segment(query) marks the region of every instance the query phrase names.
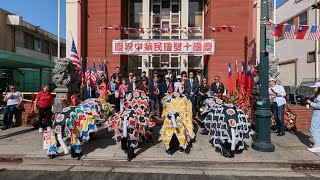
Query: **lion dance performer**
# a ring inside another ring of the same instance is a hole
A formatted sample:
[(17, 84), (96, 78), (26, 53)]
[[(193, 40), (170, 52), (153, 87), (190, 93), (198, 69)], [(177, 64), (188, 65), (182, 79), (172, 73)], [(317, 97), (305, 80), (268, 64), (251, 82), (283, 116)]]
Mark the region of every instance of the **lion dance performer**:
[(124, 104), (124, 109), (112, 115), (108, 120), (106, 126), (113, 130), (115, 134), (114, 138), (117, 142), (121, 141), (121, 147), (127, 155), (127, 160), (130, 161), (135, 157), (134, 150), (137, 146), (139, 141), (144, 140), (148, 140), (146, 141), (152, 140), (152, 127), (155, 126), (155, 123), (150, 121), (149, 114), (149, 98), (144, 92), (140, 91), (134, 91), (131, 93), (127, 94)]
[(190, 100), (189, 100), (183, 95), (177, 92), (175, 93), (166, 95), (162, 101), (163, 106), (163, 110), (162, 117), (165, 119), (162, 127), (160, 131), (160, 138), (159, 140), (164, 142), (165, 147), (167, 155), (171, 155), (170, 143), (172, 139), (173, 135), (175, 135), (179, 142), (179, 150), (181, 153), (184, 152), (188, 144), (195, 136), (193, 129), (192, 118), (192, 104)]
[(200, 119), (204, 124), (207, 131), (209, 131), (209, 135), (213, 141), (213, 146), (221, 150), (221, 154), (225, 157), (234, 157), (234, 154), (241, 154), (245, 146), (244, 140), (250, 139), (253, 132), (250, 127), (250, 123), (248, 122), (247, 115), (240, 109), (236, 105), (223, 103), (222, 100), (216, 97), (213, 97), (205, 100), (204, 105), (200, 110), (201, 112)]
[(71, 146), (71, 157), (81, 157), (81, 143), (88, 141), (90, 139), (90, 135), (98, 130), (96, 124), (100, 122), (100, 121), (105, 122), (108, 117), (113, 111), (113, 106), (105, 101), (104, 99), (98, 99), (92, 98), (84, 101), (77, 106), (71, 106), (64, 108), (61, 112), (57, 114), (54, 120), (52, 133), (50, 141), (50, 146), (47, 153), (48, 157), (53, 158), (57, 156), (58, 146), (58, 141), (65, 153), (66, 154), (70, 153), (67, 148), (66, 141), (70, 138)]

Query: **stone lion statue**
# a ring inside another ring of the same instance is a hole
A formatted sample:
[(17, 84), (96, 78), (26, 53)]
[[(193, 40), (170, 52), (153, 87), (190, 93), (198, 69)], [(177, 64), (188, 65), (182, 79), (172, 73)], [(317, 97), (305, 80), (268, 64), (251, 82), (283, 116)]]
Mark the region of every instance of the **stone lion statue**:
[(81, 79), (81, 75), (75, 70), (75, 65), (73, 64), (72, 63), (70, 59), (66, 58), (57, 58), (53, 61), (56, 63), (55, 67), (53, 71), (55, 75), (53, 76), (53, 80), (56, 86), (58, 87), (62, 87), (64, 86), (68, 88), (69, 92), (72, 92), (77, 93), (79, 90), (78, 85)]

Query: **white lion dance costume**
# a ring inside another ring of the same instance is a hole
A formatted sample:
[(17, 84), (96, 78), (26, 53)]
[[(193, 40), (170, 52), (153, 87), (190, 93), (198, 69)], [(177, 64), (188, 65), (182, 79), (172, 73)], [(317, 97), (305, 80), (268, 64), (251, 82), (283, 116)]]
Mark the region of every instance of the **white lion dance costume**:
[(204, 123), (205, 128), (209, 131), (209, 135), (212, 138), (214, 147), (220, 149), (222, 155), (226, 157), (234, 157), (234, 154), (241, 154), (245, 146), (244, 139), (250, 139), (253, 132), (250, 127), (246, 114), (240, 109), (236, 106), (232, 104), (227, 104), (223, 103), (221, 99), (215, 97), (205, 100), (204, 105), (200, 110), (201, 112), (200, 120)]
[(113, 111), (113, 106), (108, 103), (102, 99), (98, 99), (92, 98), (84, 101), (78, 106), (71, 106), (64, 108), (61, 112), (57, 114), (54, 120), (53, 125), (52, 133), (50, 141), (50, 147), (47, 153), (48, 157), (53, 158), (57, 156), (58, 146), (58, 141), (63, 149), (65, 154), (68, 154), (69, 152), (66, 145), (66, 141), (70, 138), (71, 146), (71, 153), (72, 157), (81, 157), (81, 143), (88, 141), (90, 137), (90, 133), (96, 132), (97, 130), (96, 124), (100, 121), (105, 122), (108, 117)]
[(121, 148), (126, 152), (128, 156), (127, 158), (129, 162), (135, 157), (134, 150), (137, 146), (139, 141), (143, 139), (146, 140), (152, 140), (152, 127), (155, 126), (155, 123), (150, 121), (149, 114), (149, 99), (147, 95), (143, 92), (139, 91), (134, 91), (131, 93), (127, 94), (125, 101), (124, 108), (123, 110), (111, 116), (108, 120), (106, 125), (115, 132), (114, 140), (121, 141)]
[(185, 96), (178, 93), (174, 93), (165, 96), (162, 101), (163, 106), (163, 110), (162, 117), (165, 118), (163, 125), (160, 131), (160, 138), (159, 140), (164, 142), (165, 147), (168, 154), (171, 155), (170, 147), (170, 143), (174, 134), (175, 134), (179, 142), (179, 148), (180, 152), (184, 152), (188, 144), (195, 136), (193, 129), (192, 118), (192, 103)]

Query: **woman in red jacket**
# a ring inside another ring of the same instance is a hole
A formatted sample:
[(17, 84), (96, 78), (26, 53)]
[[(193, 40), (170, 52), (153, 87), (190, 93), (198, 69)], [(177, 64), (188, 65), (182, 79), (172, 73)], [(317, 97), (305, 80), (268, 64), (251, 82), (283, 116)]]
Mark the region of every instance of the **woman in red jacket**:
[(39, 129), (39, 133), (42, 133), (43, 131), (43, 124), (42, 124), (44, 113), (46, 113), (47, 121), (47, 130), (50, 131), (51, 131), (52, 123), (51, 119), (52, 117), (52, 113), (51, 108), (54, 102), (54, 98), (52, 94), (49, 91), (49, 87), (48, 85), (44, 85), (41, 91), (39, 91), (36, 97), (34, 107), (34, 108), (36, 111), (39, 106), (39, 123), (38, 121)]

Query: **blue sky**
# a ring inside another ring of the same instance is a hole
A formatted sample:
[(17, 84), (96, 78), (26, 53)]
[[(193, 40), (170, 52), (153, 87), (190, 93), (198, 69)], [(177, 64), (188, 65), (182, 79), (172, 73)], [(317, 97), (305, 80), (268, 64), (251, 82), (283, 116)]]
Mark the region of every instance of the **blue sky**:
[[(57, 14), (58, 0), (0, 0), (0, 8), (4, 9), (15, 14), (23, 17), (23, 20), (28, 22), (43, 29), (56, 35), (58, 31), (57, 28), (57, 18), (58, 20)], [(66, 8), (65, 10), (66, 4), (66, 0), (61, 0), (61, 20), (60, 33), (61, 37), (65, 38), (66, 34), (66, 27), (65, 16)]]
[(282, 4), (286, 1), (288, 0), (277, 0), (277, 6), (281, 5)]

